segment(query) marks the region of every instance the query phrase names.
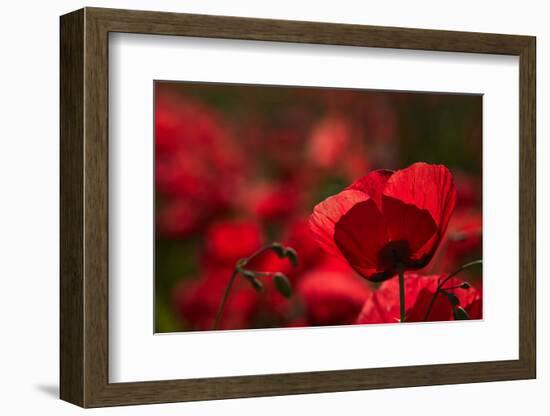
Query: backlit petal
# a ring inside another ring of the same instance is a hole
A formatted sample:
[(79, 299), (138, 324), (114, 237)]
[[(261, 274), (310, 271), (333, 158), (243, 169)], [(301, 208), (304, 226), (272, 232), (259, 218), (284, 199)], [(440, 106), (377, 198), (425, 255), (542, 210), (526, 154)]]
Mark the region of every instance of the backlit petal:
[(335, 232), (335, 225), (350, 209), (358, 203), (369, 199), (368, 195), (358, 190), (345, 190), (340, 193), (330, 197), (315, 206), (312, 214), (309, 219), (310, 228), (314, 237), (323, 248), (330, 253), (335, 254), (339, 254), (340, 252), (335, 244), (334, 238)]
[(351, 184), (347, 189), (353, 189), (361, 191), (365, 193), (371, 197), (376, 203), (381, 210), (381, 196), (384, 189), (387, 181), (392, 176), (394, 172), (390, 170), (376, 170), (358, 179)]

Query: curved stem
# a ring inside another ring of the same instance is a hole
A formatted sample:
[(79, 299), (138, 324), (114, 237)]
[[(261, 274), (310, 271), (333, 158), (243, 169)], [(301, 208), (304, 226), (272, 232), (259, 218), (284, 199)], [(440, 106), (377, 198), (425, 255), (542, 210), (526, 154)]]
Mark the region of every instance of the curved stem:
[(450, 279), (464, 270), (470, 267), (478, 264), (482, 264), (482, 259), (476, 260), (465, 264), (461, 266), (456, 270), (452, 273), (447, 276), (443, 281), (439, 282), (435, 293), (431, 300), (423, 320), (427, 321), (432, 309), (436, 299), (446, 282), (448, 282)]
[[(212, 328), (212, 330), (218, 329), (229, 294), (234, 281), (238, 274), (242, 272), (249, 262), (258, 256), (269, 250), (274, 249), (275, 246), (280, 245), (279, 243), (271, 243), (262, 247), (255, 252), (249, 256), (238, 261), (225, 289), (222, 299), (218, 308), (214, 322)], [(272, 273), (253, 271), (256, 276), (268, 277), (274, 275)]]
[(272, 244), (268, 244), (262, 247), (255, 252), (244, 259), (244, 264), (242, 265), (245, 265), (253, 259), (258, 256), (269, 250), (271, 250), (276, 243), (270, 243)]
[(273, 272), (268, 272), (254, 271), (255, 276), (258, 277), (272, 277), (276, 274)]
[(237, 268), (236, 268), (230, 278), (224, 292), (222, 299), (218, 308), (214, 322), (212, 328), (213, 330), (218, 329), (219, 325), (229, 294), (230, 291), (234, 281), (238, 273), (238, 272)]
[(399, 279), (399, 284), (400, 306), (400, 322), (405, 322), (406, 317), (405, 296), (404, 270), (405, 269), (400, 269), (398, 273)]
[(461, 266), (456, 270), (450, 274), (439, 284), (439, 288), (442, 288), (446, 282), (450, 280), (453, 277), (466, 269), (470, 267), (478, 264), (482, 264), (482, 260), (480, 259), (478, 260), (472, 261), (465, 264)]

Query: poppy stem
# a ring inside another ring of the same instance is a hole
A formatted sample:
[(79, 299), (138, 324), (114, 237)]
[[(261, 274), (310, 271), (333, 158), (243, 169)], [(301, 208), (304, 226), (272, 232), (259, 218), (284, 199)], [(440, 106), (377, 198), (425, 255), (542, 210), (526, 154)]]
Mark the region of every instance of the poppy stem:
[(275, 252), (279, 258), (288, 258), (293, 266), (297, 266), (297, 255), (293, 248), (283, 246), (279, 243), (275, 242), (262, 247), (249, 256), (239, 260), (236, 264), (232, 274), (225, 289), (212, 326), (212, 330), (218, 329), (230, 292), (236, 277), (240, 274), (251, 282), (256, 290), (261, 291), (263, 287), (261, 283), (255, 278), (260, 277), (272, 277), (277, 278), (277, 275), (281, 275), (286, 279), (281, 273), (270, 272), (266, 272), (247, 270), (246, 267), (252, 260), (266, 252), (271, 250)]
[(399, 268), (398, 274), (399, 278), (399, 284), (400, 306), (400, 322), (405, 322), (406, 317), (405, 296), (405, 291), (404, 272), (404, 268)]
[(236, 267), (233, 272), (225, 289), (222, 299), (218, 308), (214, 322), (212, 328), (213, 330), (218, 329), (222, 315), (231, 289), (234, 281), (238, 274), (238, 270)]
[[(480, 259), (465, 264), (461, 266), (456, 270), (447, 276), (443, 281), (439, 282), (433, 297), (432, 298), (424, 317), (424, 321), (427, 321), (432, 309), (437, 297), (442, 290), (444, 285), (453, 277), (466, 269), (470, 267), (478, 264), (482, 264), (482, 260)], [(454, 289), (452, 288), (446, 288), (449, 289)]]

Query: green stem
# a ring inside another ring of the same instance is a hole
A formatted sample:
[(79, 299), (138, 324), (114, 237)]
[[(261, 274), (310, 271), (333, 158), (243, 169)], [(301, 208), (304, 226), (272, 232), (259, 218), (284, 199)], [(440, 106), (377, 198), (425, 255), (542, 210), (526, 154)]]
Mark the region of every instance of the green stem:
[(470, 267), (478, 264), (482, 264), (482, 260), (480, 259), (478, 260), (472, 261), (461, 266), (456, 270), (447, 276), (439, 285), (440, 288), (442, 288), (446, 282), (450, 280), (453, 277), (466, 269)]
[(401, 267), (398, 273), (399, 279), (399, 283), (400, 305), (400, 322), (405, 322), (406, 316), (405, 294), (404, 270), (403, 268), (402, 268)]
[[(244, 269), (248, 264), (253, 259), (267, 251), (274, 249), (275, 246), (280, 246), (280, 243), (271, 243), (259, 249), (255, 252), (249, 256), (238, 261), (236, 266), (229, 280), (224, 292), (222, 299), (218, 308), (214, 322), (212, 328), (212, 330), (218, 329), (223, 312), (232, 286), (234, 281), (238, 274), (243, 272)], [(255, 276), (260, 276), (265, 277), (274, 275), (273, 273), (259, 272), (254, 271)]]
[(238, 274), (238, 270), (236, 267), (233, 272), (225, 289), (222, 299), (218, 308), (214, 322), (212, 328), (214, 330), (218, 329), (222, 315), (231, 289), (234, 281)]
[(427, 321), (432, 309), (436, 299), (443, 287), (450, 279), (466, 269), (470, 267), (478, 264), (482, 264), (482, 259), (476, 260), (465, 264), (461, 266), (456, 270), (452, 273), (447, 276), (443, 281), (439, 283), (429, 305), (423, 320)]

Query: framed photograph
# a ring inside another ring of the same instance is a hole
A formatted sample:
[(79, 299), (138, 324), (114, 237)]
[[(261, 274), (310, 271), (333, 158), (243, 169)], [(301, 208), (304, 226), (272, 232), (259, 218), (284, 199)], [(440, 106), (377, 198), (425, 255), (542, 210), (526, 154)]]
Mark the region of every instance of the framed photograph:
[(61, 399), (85, 407), (93, 407), (524, 379), (536, 377), (535, 286), (535, 37), (91, 8), (61, 16), (61, 292), (60, 319)]

